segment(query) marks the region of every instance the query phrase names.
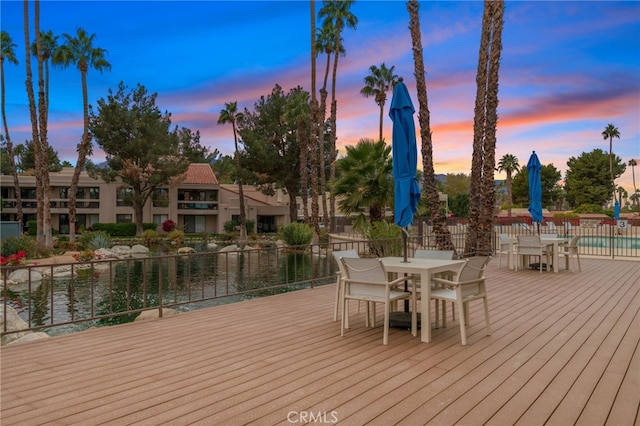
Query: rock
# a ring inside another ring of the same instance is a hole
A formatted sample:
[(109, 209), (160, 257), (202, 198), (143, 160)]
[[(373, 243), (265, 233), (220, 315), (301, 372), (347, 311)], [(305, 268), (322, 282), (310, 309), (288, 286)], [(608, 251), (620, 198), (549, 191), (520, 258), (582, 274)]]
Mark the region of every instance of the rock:
[[(134, 322), (149, 320), (159, 318), (159, 309), (152, 309), (141, 312), (135, 319)], [(163, 318), (175, 315), (179, 313), (179, 312), (173, 309), (169, 308), (162, 308)]]
[(12, 345), (19, 344), (51, 337), (47, 333), (41, 332), (29, 332), (29, 333), (20, 338), (13, 341), (7, 344), (8, 345)]
[(118, 258), (118, 257), (112, 250), (104, 248), (100, 248), (94, 251), (94, 255), (96, 259), (101, 259)]
[(232, 245), (226, 246), (219, 250), (219, 252), (229, 252), (236, 251), (239, 249), (237, 245), (233, 244)]
[(180, 254), (184, 254), (195, 253), (195, 249), (191, 247), (182, 247), (178, 249), (177, 253)]
[[(12, 306), (7, 306), (6, 317), (6, 330), (8, 331), (29, 329), (28, 323), (21, 318)], [(30, 331), (23, 331), (4, 335), (1, 342), (4, 345), (21, 338), (32, 332)], [(4, 330), (5, 306), (4, 304), (0, 304), (0, 329)]]
[(130, 250), (131, 254), (143, 254), (148, 255), (150, 252), (150, 250), (146, 247), (142, 245), (133, 245)]
[(9, 280), (18, 283), (24, 283), (29, 281), (29, 278), (33, 282), (42, 280), (42, 274), (35, 269), (32, 269), (30, 274), (28, 269), (20, 269), (12, 272), (9, 276)]
[(213, 242), (209, 242), (211, 243), (207, 243), (206, 247), (208, 248), (206, 249), (214, 250), (218, 248), (218, 244), (217, 244)]
[(113, 252), (117, 258), (125, 258), (130, 256), (131, 254), (131, 249), (129, 246), (121, 245), (116, 245), (111, 248), (111, 252)]

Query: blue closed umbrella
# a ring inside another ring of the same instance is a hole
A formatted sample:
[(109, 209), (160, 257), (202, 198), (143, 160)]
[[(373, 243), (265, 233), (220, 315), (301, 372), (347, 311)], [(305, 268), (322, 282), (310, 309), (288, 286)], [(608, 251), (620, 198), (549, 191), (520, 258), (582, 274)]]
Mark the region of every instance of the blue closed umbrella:
[(614, 218), (615, 220), (619, 220), (620, 218), (620, 205), (618, 201), (616, 199), (614, 206)]
[(394, 88), (389, 115), (393, 122), (392, 141), (392, 159), (394, 184), (394, 218), (397, 225), (404, 228), (413, 223), (413, 217), (416, 211), (420, 197), (420, 189), (416, 178), (417, 166), (417, 152), (415, 130), (413, 115), (415, 111), (406, 86), (401, 77)]
[(534, 222), (540, 223), (543, 221), (542, 204), (541, 172), (541, 164), (534, 150), (527, 164), (529, 191), (529, 201), (530, 199), (528, 210), (530, 213)]

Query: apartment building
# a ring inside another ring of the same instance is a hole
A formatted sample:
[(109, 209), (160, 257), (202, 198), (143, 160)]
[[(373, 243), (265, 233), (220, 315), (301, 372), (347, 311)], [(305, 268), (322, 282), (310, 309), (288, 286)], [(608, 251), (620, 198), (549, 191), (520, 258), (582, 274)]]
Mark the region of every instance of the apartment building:
[[(191, 164), (185, 174), (173, 180), (171, 184), (156, 190), (146, 204), (143, 213), (143, 223), (154, 222), (160, 226), (166, 219), (171, 219), (187, 233), (212, 233), (223, 232), (225, 221), (238, 220), (240, 212), (240, 202), (236, 185), (221, 185), (208, 164)], [(83, 172), (80, 177), (77, 198), (76, 229), (88, 229), (95, 223), (134, 222), (133, 208), (125, 202), (128, 187), (119, 182), (107, 183), (100, 179), (95, 179)], [(253, 221), (257, 232), (275, 232), (280, 225), (289, 223), (289, 199), (279, 191), (273, 196), (265, 196), (250, 186), (244, 186), (246, 219)], [(50, 197), (52, 226), (62, 234), (68, 234), (70, 229), (68, 206), (69, 188), (74, 168), (66, 168), (61, 171), (50, 173)], [(0, 175), (1, 221), (15, 221), (17, 210), (16, 195), (12, 175)], [(19, 175), (24, 227), (29, 220), (36, 220), (36, 185), (35, 176)]]

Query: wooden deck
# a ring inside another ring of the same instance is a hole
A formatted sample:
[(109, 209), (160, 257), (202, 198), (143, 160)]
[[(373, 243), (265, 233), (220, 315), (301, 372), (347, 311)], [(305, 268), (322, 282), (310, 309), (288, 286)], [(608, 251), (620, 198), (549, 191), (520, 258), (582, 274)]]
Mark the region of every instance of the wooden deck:
[(337, 422), (342, 425), (481, 425), (638, 425), (640, 400), (640, 262), (583, 259), (581, 272), (544, 273), (508, 270), (494, 259), (487, 270), (493, 336), (485, 336), (481, 304), (472, 305), (468, 347), (460, 345), (458, 323), (449, 321), (445, 329), (434, 330), (433, 343), (422, 343), (405, 330), (392, 329), (388, 346), (382, 346), (382, 328), (364, 328), (363, 314), (353, 316), (352, 328), (341, 338), (339, 323), (332, 321), (334, 285), (210, 308), (156, 320), (104, 328), (1, 348), (1, 425), (51, 425), (136, 424), (277, 425)]

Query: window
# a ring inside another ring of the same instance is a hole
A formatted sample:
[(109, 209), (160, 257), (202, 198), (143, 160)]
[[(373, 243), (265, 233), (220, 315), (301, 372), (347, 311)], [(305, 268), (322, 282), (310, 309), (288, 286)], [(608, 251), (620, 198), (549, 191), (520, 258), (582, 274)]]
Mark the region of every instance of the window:
[(131, 188), (121, 188), (119, 189), (118, 189), (116, 197), (117, 197), (116, 201), (116, 205), (119, 206), (132, 206), (131, 197), (133, 193)]
[(130, 214), (116, 214), (116, 223), (131, 223), (132, 221), (132, 215)]
[(201, 233), (206, 232), (206, 220), (205, 216), (195, 215), (184, 215), (184, 227), (185, 233)]
[(169, 219), (168, 214), (154, 214), (153, 217), (153, 222), (160, 227), (161, 227), (163, 222)]
[(69, 188), (67, 187), (63, 187), (65, 188), (59, 188), (59, 198), (62, 199), (68, 199), (69, 193)]
[(96, 200), (100, 198), (100, 191), (99, 187), (93, 187), (89, 188), (89, 198), (92, 199)]

